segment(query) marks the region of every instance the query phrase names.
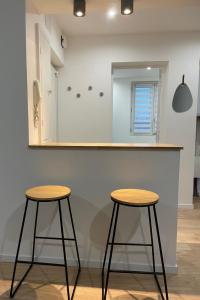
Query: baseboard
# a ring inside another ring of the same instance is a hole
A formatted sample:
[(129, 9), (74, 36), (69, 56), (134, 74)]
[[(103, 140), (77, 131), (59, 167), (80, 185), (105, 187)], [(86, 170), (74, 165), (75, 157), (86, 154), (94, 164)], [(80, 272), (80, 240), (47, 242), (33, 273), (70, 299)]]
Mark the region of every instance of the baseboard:
[[(151, 267), (148, 265), (144, 264), (140, 264), (128, 263), (130, 264), (123, 263), (119, 263), (113, 262), (112, 264), (112, 268), (115, 269), (133, 270), (140, 271), (152, 271)], [(81, 266), (84, 268), (101, 268), (102, 266), (101, 262), (94, 260), (90, 260), (89, 262), (85, 260), (81, 260)], [(35, 258), (35, 261), (39, 262), (52, 263), (58, 264), (63, 263), (63, 259), (62, 258), (48, 257), (40, 257), (39, 259)], [(16, 261), (14, 256), (5, 255), (1, 255), (0, 258), (0, 262), (12, 262)], [(177, 272), (177, 265), (173, 266), (169, 265), (165, 265), (166, 273), (171, 274), (176, 274)], [(68, 260), (68, 266), (76, 266), (76, 261), (72, 260)], [(25, 260), (31, 260), (31, 256), (20, 256), (20, 259)], [(156, 265), (156, 268), (159, 273), (161, 270), (161, 265)]]
[(192, 204), (180, 204), (179, 203), (178, 208), (193, 209), (194, 207), (194, 205)]

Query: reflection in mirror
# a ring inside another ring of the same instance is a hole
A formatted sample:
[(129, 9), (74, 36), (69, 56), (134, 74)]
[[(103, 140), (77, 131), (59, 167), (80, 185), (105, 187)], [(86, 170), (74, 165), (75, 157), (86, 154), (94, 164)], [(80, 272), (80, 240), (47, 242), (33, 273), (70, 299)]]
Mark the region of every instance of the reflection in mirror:
[[(62, 33), (54, 18), (50, 16), (45, 16), (45, 24), (40, 20), (39, 16), (34, 14), (27, 24), (27, 64), (29, 120), (29, 144), (64, 143), (154, 143), (159, 141), (158, 136), (159, 122), (159, 114), (164, 115), (165, 80), (168, 62), (149, 62), (119, 61), (121, 56), (114, 56), (112, 51), (108, 53), (104, 45), (95, 40), (92, 47), (85, 42), (84, 47), (77, 47), (76, 42), (65, 49), (61, 48), (60, 39)], [(33, 82), (37, 80), (41, 95), (36, 99), (33, 94)], [(88, 51), (83, 51), (85, 46)]]
[(101, 91), (99, 94), (100, 97), (103, 97), (104, 95), (103, 91), (102, 93)]
[[(129, 67), (112, 65), (112, 73), (104, 74), (105, 82), (100, 81), (98, 86), (98, 73), (97, 80), (91, 85), (83, 81), (81, 74), (79, 79), (79, 72), (75, 74), (76, 76), (67, 69), (67, 79), (65, 72), (65, 65), (62, 71), (58, 73), (54, 67), (48, 68), (51, 71), (50, 82), (42, 86), (51, 86), (47, 89), (52, 92), (41, 99), (43, 103), (41, 107), (42, 116), (41, 137), (41, 143), (58, 142), (95, 143), (93, 142), (124, 143), (154, 143), (158, 142), (159, 104), (160, 100), (162, 75), (164, 68), (142, 63), (135, 66), (134, 63)], [(45, 59), (44, 69), (45, 71), (43, 79), (44, 83), (49, 78), (46, 65), (48, 63)], [(106, 87), (107, 78), (112, 78), (112, 85)], [(65, 82), (72, 82), (72, 85), (66, 87)], [(43, 63), (40, 67), (43, 68)], [(73, 93), (71, 93), (73, 87)]]
[(191, 108), (193, 101), (192, 95), (189, 88), (185, 82), (184, 79), (184, 74), (182, 82), (177, 88), (174, 95), (172, 106), (174, 111), (178, 113), (182, 113), (187, 111)]

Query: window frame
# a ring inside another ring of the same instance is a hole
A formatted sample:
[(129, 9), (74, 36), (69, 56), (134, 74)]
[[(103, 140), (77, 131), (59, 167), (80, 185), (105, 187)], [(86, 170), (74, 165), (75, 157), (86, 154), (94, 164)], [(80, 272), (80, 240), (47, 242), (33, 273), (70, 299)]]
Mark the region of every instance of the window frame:
[[(131, 122), (130, 131), (131, 136), (153, 136), (157, 135), (157, 132), (156, 127), (157, 129), (156, 122), (158, 124), (159, 105), (159, 98), (160, 94), (159, 89), (159, 83), (161, 83), (157, 80), (153, 81), (132, 81), (131, 84), (131, 104), (130, 115), (131, 113), (130, 122)], [(153, 109), (152, 128), (152, 132), (150, 133), (138, 133), (134, 132), (134, 128), (135, 110), (135, 92), (136, 88), (135, 88), (137, 84), (150, 84), (154, 85), (154, 90), (153, 105)], [(157, 105), (157, 115), (155, 115), (155, 108)], [(155, 99), (156, 92), (155, 94), (155, 92), (155, 87), (157, 90), (157, 95)]]

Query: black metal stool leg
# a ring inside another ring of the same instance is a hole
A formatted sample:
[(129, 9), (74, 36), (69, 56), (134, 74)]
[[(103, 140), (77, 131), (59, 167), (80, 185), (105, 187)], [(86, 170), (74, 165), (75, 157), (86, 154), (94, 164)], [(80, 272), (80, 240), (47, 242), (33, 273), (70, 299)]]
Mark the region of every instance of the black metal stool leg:
[(162, 291), (157, 275), (155, 265), (155, 257), (154, 248), (153, 231), (152, 226), (151, 213), (150, 206), (148, 206), (149, 223), (150, 229), (151, 242), (152, 254), (153, 269), (153, 273), (157, 286), (162, 298), (162, 300), (165, 300), (163, 295)]
[(113, 207), (111, 220), (110, 224), (109, 231), (107, 239), (106, 247), (104, 257), (102, 271), (102, 300), (103, 300), (104, 296), (104, 275), (105, 265), (107, 254), (110, 238), (113, 222), (116, 206), (116, 203), (114, 203)]
[(152, 254), (153, 270), (155, 276), (155, 270), (156, 272), (155, 265), (155, 259), (154, 246), (153, 233), (152, 226), (151, 213), (149, 205), (148, 208), (148, 212), (149, 220), (150, 234), (151, 240)]
[(76, 234), (75, 231), (73, 218), (71, 208), (69, 197), (66, 199), (68, 200), (68, 204), (70, 216), (72, 227), (73, 233), (75, 244), (77, 256), (78, 261), (79, 271), (81, 270), (80, 258), (79, 253), (77, 242)]
[(67, 294), (68, 300), (70, 300), (70, 296), (69, 285), (68, 273), (67, 260), (66, 255), (65, 242), (64, 235), (63, 222), (62, 217), (61, 204), (60, 200), (58, 200), (59, 212), (60, 221), (61, 233), (62, 243), (63, 251), (64, 261), (65, 273), (67, 289)]
[[(163, 257), (161, 241), (160, 236), (158, 221), (157, 217), (156, 208), (154, 204), (153, 207), (153, 208), (155, 220), (156, 228), (158, 240), (159, 248), (161, 261), (163, 274), (164, 284), (165, 288), (166, 300), (169, 300), (168, 294), (167, 281), (166, 277), (164, 261)], [(164, 299), (163, 295), (161, 293), (162, 298)]]
[(16, 269), (18, 261), (18, 259), (21, 243), (24, 227), (26, 216), (28, 206), (28, 202), (29, 200), (27, 198), (26, 203), (23, 217), (22, 224), (19, 239), (17, 250), (14, 266), (13, 274), (12, 279), (10, 294), (10, 298), (13, 298), (17, 291), (21, 285), (24, 279), (25, 279), (29, 272), (32, 267), (32, 263), (16, 287), (14, 291), (13, 290), (14, 283), (15, 279)]
[(112, 258), (114, 242), (115, 238), (117, 224), (119, 211), (119, 204), (117, 203), (116, 215), (115, 218), (113, 232), (111, 244), (111, 246), (109, 258), (107, 274), (106, 278), (106, 282), (104, 294), (104, 299), (102, 300), (106, 300), (108, 285), (110, 270)]
[(74, 287), (71, 298), (73, 299), (74, 295), (78, 280), (81, 270), (81, 266), (79, 253), (77, 241), (76, 234), (74, 226), (74, 223), (72, 213), (70, 202), (69, 196), (68, 198), (67, 196), (69, 210), (70, 216), (72, 227), (74, 239), (76, 250), (78, 262), (78, 271), (75, 282)]
[(32, 265), (34, 262), (35, 248), (36, 234), (37, 226), (38, 214), (39, 206), (39, 202), (37, 202), (36, 211), (35, 221), (34, 230), (33, 244), (32, 253)]

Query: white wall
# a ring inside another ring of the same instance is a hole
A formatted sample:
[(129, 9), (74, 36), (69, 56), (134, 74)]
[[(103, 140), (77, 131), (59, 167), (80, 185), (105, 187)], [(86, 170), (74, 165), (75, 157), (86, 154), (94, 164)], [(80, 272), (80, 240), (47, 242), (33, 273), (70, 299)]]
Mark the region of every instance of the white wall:
[[(199, 74), (200, 40), (200, 32), (181, 33), (174, 33), (139, 35), (75, 37), (69, 38), (68, 43), (68, 47), (65, 57), (65, 68), (60, 72), (59, 107), (59, 123), (60, 141), (88, 141), (89, 137), (85, 134), (90, 127), (90, 133), (95, 135), (95, 141), (110, 141), (112, 132), (112, 87), (111, 66), (113, 62), (141, 62), (162, 61), (169, 62), (168, 66), (165, 91), (162, 96), (161, 103), (162, 101), (160, 120), (160, 142), (180, 144), (184, 147), (181, 158), (180, 193), (179, 204), (192, 206), (192, 197), (194, 166), (195, 130), (195, 122), (197, 107), (197, 101)], [(194, 102), (192, 107), (188, 112), (181, 114), (175, 113), (172, 109), (172, 101), (174, 93), (182, 78), (183, 73), (186, 77), (186, 82), (191, 89)], [(98, 98), (98, 91), (103, 91), (106, 95), (101, 99)], [(86, 90), (89, 85), (94, 86), (94, 90), (91, 94)], [(79, 130), (79, 135), (70, 135), (71, 129), (75, 131)], [(79, 91), (82, 95), (81, 99), (77, 100), (75, 95)], [(67, 92), (67, 85), (72, 86), (72, 92)]]
[[(106, 83), (104, 79), (111, 75), (111, 65), (108, 65), (101, 55), (101, 46), (93, 44), (91, 49), (80, 44), (72, 45), (72, 41), (68, 52), (66, 50), (65, 61), (65, 67), (60, 70), (59, 79), (59, 112), (58, 116), (59, 124), (59, 141), (80, 142), (110, 142), (112, 139), (112, 112), (111, 89), (111, 82), (109, 79)], [(67, 92), (67, 86), (71, 86), (72, 90)], [(104, 97), (99, 97), (100, 92), (104, 92)], [(76, 98), (77, 93), (81, 93), (81, 98)], [(89, 86), (93, 87), (93, 91), (88, 91)], [(101, 60), (97, 62), (99, 58)]]
[(63, 66), (64, 62), (64, 51), (62, 47), (61, 46), (61, 34), (62, 36), (61, 30), (58, 25), (56, 21), (54, 16), (48, 15), (44, 17), (45, 19), (45, 27), (46, 27), (49, 34), (49, 40), (52, 51), (52, 60), (53, 60), (55, 65), (61, 67)]
[(33, 84), (34, 80), (39, 79), (38, 69), (38, 65), (36, 57), (37, 57), (36, 31), (35, 23), (39, 23), (44, 24), (44, 20), (42, 15), (32, 14), (28, 13), (26, 19), (26, 42), (27, 52), (26, 50), (27, 58), (27, 76), (28, 98), (28, 108), (29, 130), (29, 141), (32, 142), (39, 143), (40, 141), (40, 133), (39, 128), (34, 126), (34, 97)]
[(113, 69), (113, 111), (112, 118), (113, 122), (112, 127), (112, 142), (139, 143), (156, 143), (156, 135), (133, 135), (130, 130), (131, 126), (131, 111), (132, 83), (134, 82), (141, 81), (139, 82), (155, 81), (159, 82), (160, 80), (159, 69), (153, 69), (149, 70), (145, 69), (136, 69), (129, 68), (131, 69)]
[[(66, 184), (72, 187), (73, 192), (72, 205), (81, 257), (85, 264), (99, 265), (104, 249), (111, 209), (111, 202), (109, 198), (110, 191), (115, 188), (136, 186), (154, 190), (160, 194), (162, 200), (158, 206), (159, 220), (167, 267), (174, 269), (176, 265), (176, 237), (178, 186), (179, 152), (175, 151), (139, 151), (117, 150), (113, 151), (107, 150), (49, 150), (39, 149), (31, 150), (28, 146), (27, 93), (26, 88), (25, 17), (24, 0), (0, 0), (0, 34), (1, 38), (0, 57), (1, 70), (0, 75), (1, 104), (0, 115), (0, 137), (1, 141), (0, 156), (0, 247), (1, 259), (13, 259), (15, 255), (25, 202), (23, 194), (25, 189), (31, 186), (46, 184)], [(141, 236), (142, 228), (146, 222), (145, 211), (123, 209), (121, 214), (122, 222), (118, 234), (128, 241), (135, 237)], [(55, 217), (57, 210), (54, 204), (41, 207), (39, 215), (39, 234), (46, 233), (60, 234), (59, 227), (53, 228), (54, 223), (58, 224)], [(29, 208), (21, 255), (24, 256), (30, 253), (33, 229), (34, 203)], [(36, 253), (48, 257), (62, 257), (60, 246), (43, 248), (41, 253), (38, 247)], [(140, 263), (139, 267), (141, 268), (141, 257), (125, 257), (125, 261)], [(150, 233), (147, 225), (145, 235)], [(142, 262), (146, 264), (146, 260), (142, 258)], [(147, 236), (142, 237), (147, 241)], [(129, 230), (124, 229), (127, 225)]]
[[(29, 143), (40, 143), (40, 127), (35, 128), (33, 120), (33, 105), (34, 101), (33, 86), (33, 81), (37, 79), (39, 80), (39, 69), (37, 53), (37, 48), (38, 46), (36, 34), (36, 24), (39, 24), (43, 30), (50, 44), (51, 50), (51, 57), (52, 63), (59, 67), (63, 65), (64, 61), (64, 52), (62, 48), (60, 43), (61, 31), (58, 26), (53, 17), (50, 16), (46, 18), (44, 15), (38, 14), (33, 5), (29, 2), (28, 12), (26, 15), (26, 30), (27, 64), (27, 78), (28, 92), (28, 96), (29, 128)], [(49, 73), (49, 77), (51, 76)]]

